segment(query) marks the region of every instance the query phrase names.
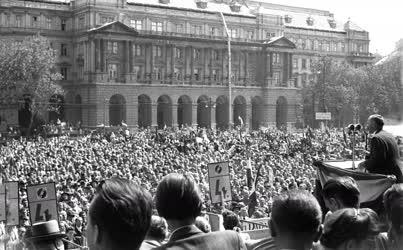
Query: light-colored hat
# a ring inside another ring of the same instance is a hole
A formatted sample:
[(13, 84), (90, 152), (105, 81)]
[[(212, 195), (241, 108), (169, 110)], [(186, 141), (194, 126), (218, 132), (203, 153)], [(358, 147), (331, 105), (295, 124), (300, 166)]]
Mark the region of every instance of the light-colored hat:
[(36, 223), (31, 226), (30, 230), (27, 231), (27, 233), (26, 238), (25, 236), (26, 241), (37, 241), (46, 239), (50, 239), (63, 238), (67, 236), (65, 234), (60, 232), (59, 226), (57, 221), (55, 220), (51, 220), (49, 221)]

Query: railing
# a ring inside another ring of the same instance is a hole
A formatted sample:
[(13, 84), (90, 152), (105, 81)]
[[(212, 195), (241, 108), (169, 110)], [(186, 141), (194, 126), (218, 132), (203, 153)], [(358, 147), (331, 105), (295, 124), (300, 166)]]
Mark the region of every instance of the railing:
[(0, 6), (3, 7), (11, 7), (18, 6), (16, 7), (36, 8), (43, 9), (56, 10), (60, 10), (69, 11), (70, 9), (70, 4), (65, 4), (61, 2), (55, 3), (44, 2), (24, 1), (18, 1), (15, 0), (11, 1), (0, 1)]
[(372, 53), (366, 52), (350, 52), (350, 55), (353, 56), (368, 57), (372, 57), (373, 55)]

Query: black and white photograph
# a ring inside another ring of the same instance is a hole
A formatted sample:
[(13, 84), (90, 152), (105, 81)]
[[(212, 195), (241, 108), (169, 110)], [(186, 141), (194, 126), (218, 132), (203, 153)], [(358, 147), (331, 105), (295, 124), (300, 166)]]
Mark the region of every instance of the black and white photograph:
[(403, 250), (403, 2), (396, 0), (374, 1), (354, 0), (0, 0), (0, 250), (324, 250)]

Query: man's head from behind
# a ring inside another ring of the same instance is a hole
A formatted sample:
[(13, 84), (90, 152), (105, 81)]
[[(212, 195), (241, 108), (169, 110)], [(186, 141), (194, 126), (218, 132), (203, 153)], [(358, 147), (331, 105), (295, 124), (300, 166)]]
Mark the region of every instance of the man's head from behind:
[(367, 128), (370, 133), (373, 133), (383, 129), (384, 123), (384, 119), (381, 115), (375, 114), (374, 114), (370, 116), (369, 117), (367, 121)]
[(101, 183), (91, 203), (88, 215), (87, 235), (88, 243), (90, 249), (137, 249), (142, 242), (150, 226), (151, 215), (152, 211), (152, 199), (149, 193), (129, 180), (117, 178), (112, 178)]
[(341, 177), (328, 180), (325, 184), (323, 188), (323, 195), (326, 207), (332, 212), (344, 208), (359, 208), (359, 200), (360, 192), (358, 186), (356, 182), (353, 178), (345, 176), (347, 177)]
[(196, 217), (200, 215), (202, 207), (202, 199), (198, 188), (192, 177), (185, 174), (179, 174), (173, 173), (164, 177), (158, 185), (155, 198), (157, 210), (160, 216), (165, 218), (168, 222), (168, 224), (172, 221), (177, 221), (193, 223)]
[(284, 192), (277, 196), (273, 202), (272, 213), (270, 225), (272, 236), (277, 238), (279, 242), (298, 242), (299, 240), (300, 245), (308, 246), (319, 240), (322, 228), (321, 226), (322, 212), (319, 203), (313, 195), (303, 190), (293, 190)]

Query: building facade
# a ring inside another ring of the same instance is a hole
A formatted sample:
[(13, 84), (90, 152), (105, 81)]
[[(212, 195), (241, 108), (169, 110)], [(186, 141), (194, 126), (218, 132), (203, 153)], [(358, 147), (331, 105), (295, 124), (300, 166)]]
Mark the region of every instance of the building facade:
[[(2, 0), (0, 4), (0, 33), (2, 37), (11, 37), (17, 40), (38, 33), (48, 38), (59, 56), (57, 67), (64, 79), (60, 81), (66, 94), (50, 99), (50, 103), (58, 102), (59, 112), (50, 111), (46, 118), (51, 122), (58, 119), (74, 123), (81, 121), (84, 126), (93, 127), (102, 124), (113, 126), (123, 124), (142, 127), (155, 126), (159, 127), (189, 125), (224, 128), (232, 124), (237, 125), (244, 124), (254, 129), (264, 126), (292, 126), (302, 121), (301, 88), (311, 77), (310, 64), (321, 55), (328, 55), (340, 60), (346, 60), (357, 66), (370, 63), (373, 57), (368, 51), (368, 33), (350, 21), (340, 23), (327, 11), (271, 4), (261, 0), (241, 1), (215, 0), (60, 0), (36, 1)], [(0, 114), (3, 122), (12, 125), (21, 124), (25, 113), (24, 108), (7, 104)], [(231, 53), (228, 52), (227, 35), (223, 23), (227, 26), (231, 44)], [(228, 77), (231, 68), (231, 85)]]

